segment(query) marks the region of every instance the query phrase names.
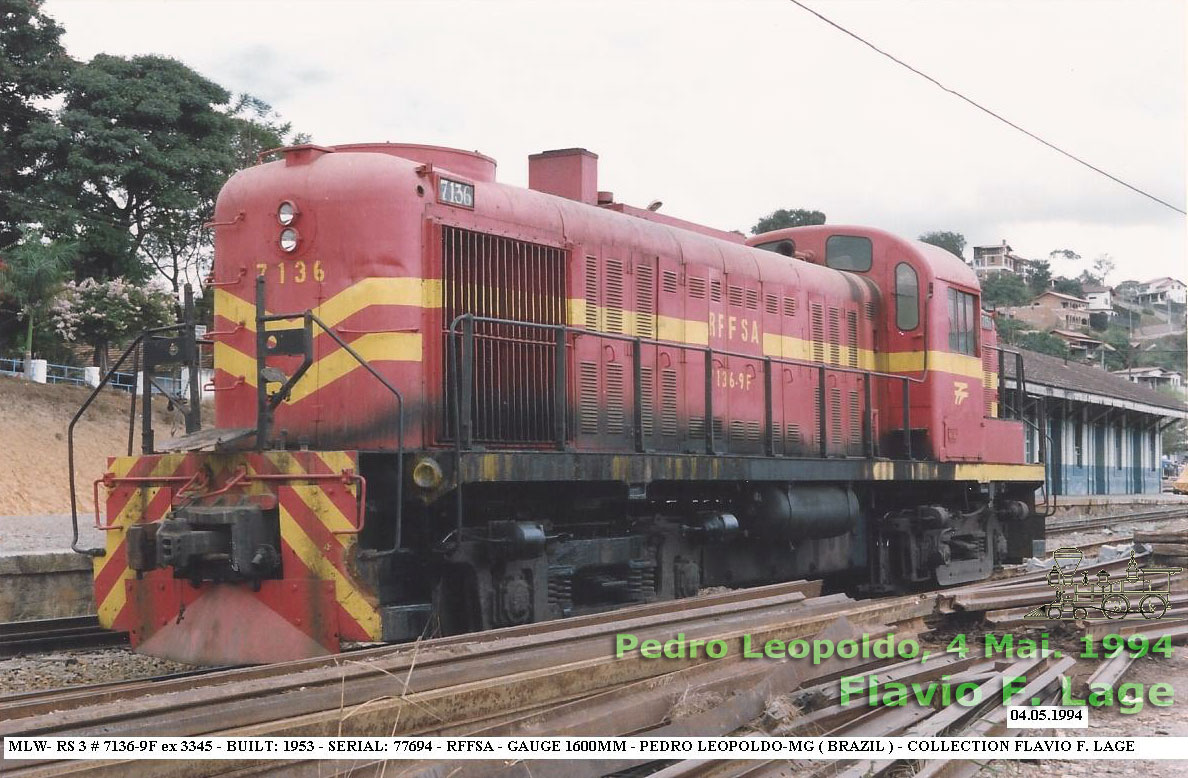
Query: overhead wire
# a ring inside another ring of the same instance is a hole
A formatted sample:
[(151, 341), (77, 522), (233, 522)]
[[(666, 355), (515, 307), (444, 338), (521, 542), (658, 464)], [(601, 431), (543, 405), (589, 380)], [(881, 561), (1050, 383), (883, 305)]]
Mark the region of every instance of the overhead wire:
[(954, 89), (945, 85), (935, 78), (891, 54), (868, 40), (825, 16), (799, 0), (787, 0), (791, 3), (899, 65), (931, 83), (942, 90), (954, 96), (1049, 148), (1129, 189), (1162, 205), (1181, 214), (1188, 215), (1188, 211), (1164, 200), (1112, 174), (1030, 131)]

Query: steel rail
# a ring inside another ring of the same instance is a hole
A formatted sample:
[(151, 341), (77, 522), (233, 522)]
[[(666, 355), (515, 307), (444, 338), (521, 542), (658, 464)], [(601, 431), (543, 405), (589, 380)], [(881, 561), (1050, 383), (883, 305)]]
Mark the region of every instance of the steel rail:
[(97, 616), (93, 615), (0, 623), (0, 656), (12, 656), (25, 653), (119, 645), (128, 643), (128, 633), (104, 629), (99, 623)]

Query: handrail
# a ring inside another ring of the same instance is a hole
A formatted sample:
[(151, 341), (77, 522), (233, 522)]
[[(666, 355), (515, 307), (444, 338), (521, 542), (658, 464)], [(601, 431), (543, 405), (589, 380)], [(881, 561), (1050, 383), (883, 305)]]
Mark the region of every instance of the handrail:
[[(396, 480), (395, 496), (396, 510), (392, 548), (366, 553), (369, 558), (391, 555), (399, 551), (402, 546), (404, 458), (404, 399), (402, 393), (355, 350), (329, 325), (309, 309), (299, 313), (279, 313), (265, 314), (263, 310), (263, 296), (261, 292), (257, 299), (258, 307), (257, 322), (303, 319), (308, 323), (315, 324), (395, 396), (397, 403), (397, 437), (396, 466), (399, 476)], [(291, 378), (274, 397), (286, 394), (306, 372), (303, 368)], [(362, 507), (357, 531), (362, 531), (365, 503)], [(258, 386), (264, 386), (264, 378), (257, 376)], [(263, 278), (258, 277), (259, 289), (263, 289)], [(365, 484), (361, 475), (357, 481)], [(262, 445), (264, 441), (258, 440), (256, 445)], [(365, 498), (365, 485), (361, 489)], [(258, 324), (262, 332), (263, 327)]]
[[(822, 457), (827, 454), (827, 425), (825, 409), (826, 375), (831, 372), (862, 376), (868, 405), (862, 421), (863, 433), (862, 449), (866, 457), (873, 457), (875, 449), (871, 379), (879, 378), (900, 382), (903, 388), (903, 419), (904, 452), (907, 459), (912, 459), (910, 388), (912, 384), (923, 384), (927, 378), (791, 358), (769, 356), (617, 333), (609, 333), (563, 324), (550, 324), (482, 316), (466, 313), (454, 317), (447, 329), (447, 367), (449, 384), (453, 389), (450, 405), (454, 438), (455, 472), (461, 474), (463, 452), (471, 445), (469, 379), (463, 380), (463, 363), (469, 365), (473, 360), (474, 324), (480, 323), (533, 329), (555, 333), (556, 363), (556, 445), (563, 450), (569, 438), (566, 414), (569, 410), (565, 369), (570, 335), (595, 337), (634, 345), (633, 372), (639, 373), (640, 349), (644, 345), (702, 352), (706, 358), (705, 395), (705, 449), (708, 454), (715, 453), (714, 428), (712, 411), (713, 393), (712, 361), (717, 357), (763, 361), (765, 386), (765, 446), (774, 450), (771, 383), (773, 365), (800, 367), (816, 370), (818, 376), (819, 434)], [(633, 418), (636, 424), (634, 448), (643, 452), (639, 376), (635, 374), (636, 398)], [(455, 532), (461, 532), (463, 520), (463, 492), (460, 482), (455, 490)], [(462, 338), (461, 350), (456, 344), (460, 334)], [(462, 409), (464, 405), (468, 408), (465, 418)]]
[(72, 529), (71, 549), (77, 553), (94, 557), (100, 557), (106, 555), (106, 550), (99, 548), (83, 549), (78, 546), (79, 531), (78, 526), (77, 493), (75, 481), (74, 432), (77, 423), (99, 394), (109, 383), (121, 365), (140, 345), (149, 335), (176, 330), (185, 326), (185, 323), (176, 323), (146, 330), (137, 336), (121, 355), (114, 365), (102, 378), (72, 418), (68, 426), (67, 442), (68, 446), (68, 475), (71, 507)]

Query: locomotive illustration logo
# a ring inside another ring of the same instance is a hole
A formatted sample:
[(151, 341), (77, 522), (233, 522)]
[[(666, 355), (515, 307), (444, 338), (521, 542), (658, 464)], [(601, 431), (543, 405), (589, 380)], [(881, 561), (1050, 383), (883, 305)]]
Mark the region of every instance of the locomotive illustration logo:
[(1133, 550), (1124, 576), (1112, 576), (1109, 571), (1103, 569), (1092, 575), (1087, 571), (1078, 572), (1078, 568), (1083, 559), (1083, 552), (1075, 548), (1060, 548), (1053, 553), (1054, 566), (1048, 571), (1047, 582), (1056, 592), (1054, 600), (1027, 613), (1024, 618), (1034, 620), (1118, 620), (1134, 614), (1149, 620), (1162, 618), (1169, 606), (1172, 576), (1182, 572), (1183, 568), (1140, 567), (1135, 559)]

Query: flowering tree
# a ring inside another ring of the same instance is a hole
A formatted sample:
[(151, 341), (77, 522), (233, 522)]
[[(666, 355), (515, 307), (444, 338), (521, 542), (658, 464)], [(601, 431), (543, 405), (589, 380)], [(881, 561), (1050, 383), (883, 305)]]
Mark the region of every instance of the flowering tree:
[(137, 285), (121, 279), (102, 281), (85, 279), (80, 282), (68, 282), (51, 306), (50, 313), (55, 330), (64, 340), (84, 343), (94, 348), (94, 361), (104, 373), (108, 370), (107, 353), (109, 345), (123, 341), (146, 329), (163, 325), (176, 320), (176, 300), (168, 290), (149, 286)]

